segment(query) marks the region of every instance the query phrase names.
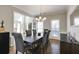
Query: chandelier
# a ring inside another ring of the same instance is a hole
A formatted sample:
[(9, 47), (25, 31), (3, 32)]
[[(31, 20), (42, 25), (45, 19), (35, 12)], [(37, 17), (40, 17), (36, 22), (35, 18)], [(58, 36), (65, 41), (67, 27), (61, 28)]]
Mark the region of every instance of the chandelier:
[(41, 15), (43, 14), (41, 12), (42, 10), (40, 5), (40, 15), (35, 17), (35, 20), (38, 21), (45, 21), (47, 18)]
[(35, 18), (36, 20), (37, 21), (45, 21), (46, 19), (46, 17), (45, 17), (40, 16)]

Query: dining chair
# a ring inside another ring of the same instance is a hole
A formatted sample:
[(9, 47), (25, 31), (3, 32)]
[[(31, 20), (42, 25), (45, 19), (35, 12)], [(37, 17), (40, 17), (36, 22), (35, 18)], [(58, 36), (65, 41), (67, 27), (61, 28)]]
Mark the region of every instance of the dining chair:
[(33, 30), (33, 36), (36, 36), (36, 30)]
[(32, 54), (41, 54), (41, 47), (42, 39), (39, 39), (35, 41), (32, 43)]
[(16, 46), (16, 53), (20, 52), (24, 54), (24, 44), (23, 39), (20, 33), (12, 33), (13, 37), (14, 35)]
[(42, 48), (44, 54), (47, 50), (49, 43), (49, 38), (50, 30), (46, 29), (45, 29), (43, 34), (42, 43)]
[(32, 35), (31, 30), (26, 30), (26, 36), (31, 36)]
[(23, 39), (21, 33), (12, 33), (13, 37), (14, 35), (16, 46), (16, 53), (20, 52), (20, 53), (24, 54), (25, 53), (29, 53), (27, 51), (29, 50), (27, 50), (30, 46), (31, 48), (31, 43), (29, 46), (28, 42), (23, 41)]

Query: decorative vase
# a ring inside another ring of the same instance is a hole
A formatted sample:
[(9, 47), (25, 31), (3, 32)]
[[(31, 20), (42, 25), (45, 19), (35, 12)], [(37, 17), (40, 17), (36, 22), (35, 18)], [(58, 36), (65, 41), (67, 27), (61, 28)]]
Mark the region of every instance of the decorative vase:
[(4, 27), (3, 24), (4, 26), (4, 21), (2, 20), (1, 24), (1, 28), (5, 28)]

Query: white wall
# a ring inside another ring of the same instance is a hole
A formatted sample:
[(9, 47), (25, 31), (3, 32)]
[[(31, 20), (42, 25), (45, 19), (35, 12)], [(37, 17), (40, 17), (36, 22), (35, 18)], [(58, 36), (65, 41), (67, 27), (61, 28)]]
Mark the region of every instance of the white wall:
[[(62, 33), (66, 33), (67, 31), (67, 17), (66, 19), (67, 15), (66, 13), (61, 13), (59, 14), (58, 14), (46, 16), (47, 18), (46, 22), (45, 20), (44, 23), (44, 29), (48, 29), (51, 30), (51, 21), (54, 20), (59, 19), (60, 23), (60, 32)], [(50, 32), (50, 38), (52, 39), (53, 38)]]
[(73, 36), (74, 37), (75, 37), (78, 42), (79, 40), (79, 25), (75, 26), (74, 23), (74, 19), (75, 17), (79, 17), (79, 6), (77, 10), (77, 7), (74, 12), (72, 14), (70, 18), (70, 31)]
[(6, 31), (10, 31), (10, 33), (13, 29), (13, 20), (12, 13), (11, 6), (1, 6), (0, 4), (0, 23), (3, 19), (4, 21), (4, 26)]
[(60, 21), (60, 32), (67, 32), (67, 24), (66, 26), (67, 22), (66, 17), (66, 13), (61, 13), (63, 14), (51, 15), (47, 16), (47, 20), (45, 21), (44, 22), (44, 26), (45, 30), (46, 28), (50, 30), (51, 30), (51, 21), (54, 20), (59, 19)]
[[(13, 31), (13, 11), (16, 11), (21, 13), (25, 15), (29, 15), (23, 11), (20, 10), (16, 8), (9, 6), (5, 5), (7, 6), (0, 6), (0, 23), (2, 19), (3, 20), (4, 20), (5, 25), (4, 23), (4, 25), (6, 29), (6, 31), (11, 31), (9, 32)], [(63, 14), (51, 15), (47, 16), (47, 19), (44, 24), (44, 28), (52, 29), (51, 28), (51, 20), (56, 19), (60, 18), (58, 19), (62, 20), (60, 22), (60, 32), (66, 32), (67, 31), (66, 28), (67, 30), (66, 26), (68, 27), (70, 25), (67, 26), (66, 23), (67, 23), (66, 20), (66, 14), (62, 13)], [(71, 10), (75, 8), (70, 8), (68, 12), (68, 15), (67, 18), (68, 16), (67, 20), (68, 19), (71, 13)], [(74, 5), (73, 7), (75, 7)], [(68, 22), (69, 22), (69, 21), (68, 20)], [(63, 24), (63, 25), (62, 26), (62, 24)]]
[(15, 11), (21, 13), (21, 14), (30, 16), (32, 16), (23, 11), (13, 7), (9, 5), (0, 5), (0, 23), (3, 19), (4, 21), (4, 26), (6, 31), (12, 32), (13, 30), (13, 21), (14, 23), (13, 16), (13, 12)]
[(72, 5), (74, 6), (69, 6), (67, 13), (67, 32), (70, 32), (70, 18), (72, 14), (75, 10), (77, 7), (77, 5)]
[[(78, 6), (71, 6), (69, 9), (67, 15), (66, 13), (62, 13), (53, 15), (49, 15), (48, 14), (47, 19), (44, 23), (44, 27), (46, 30), (46, 28), (51, 30), (51, 20), (56, 19), (60, 19), (60, 32), (66, 32), (70, 30), (70, 17), (73, 12), (76, 8)], [(25, 15), (29, 15), (30, 17), (30, 15), (21, 10), (18, 9), (7, 5), (2, 6), (4, 5), (0, 5), (0, 23), (2, 19), (3, 21), (4, 19), (4, 22), (5, 30), (8, 31), (12, 32), (13, 30), (13, 11), (16, 11), (21, 13)]]

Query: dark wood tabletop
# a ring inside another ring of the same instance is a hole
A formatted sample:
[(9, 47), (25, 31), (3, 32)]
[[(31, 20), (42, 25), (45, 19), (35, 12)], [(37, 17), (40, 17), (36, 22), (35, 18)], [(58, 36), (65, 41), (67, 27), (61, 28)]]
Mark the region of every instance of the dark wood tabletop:
[(24, 40), (25, 41), (32, 43), (37, 40), (38, 40), (44, 36), (32, 36), (26, 37), (25, 35)]

